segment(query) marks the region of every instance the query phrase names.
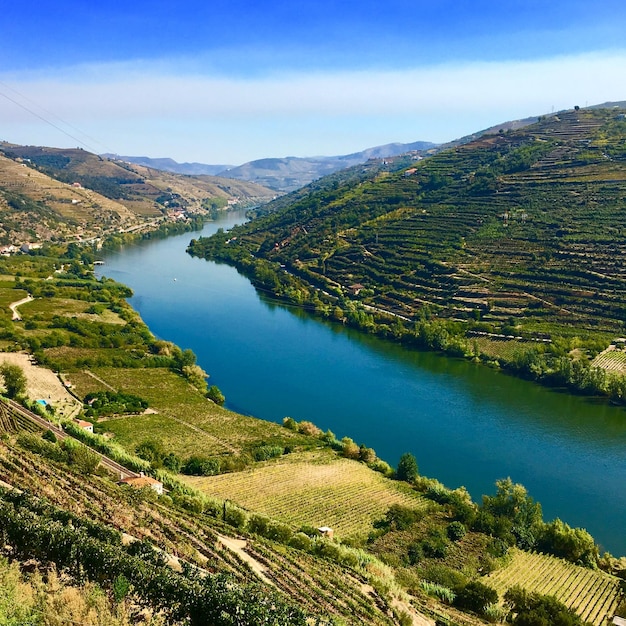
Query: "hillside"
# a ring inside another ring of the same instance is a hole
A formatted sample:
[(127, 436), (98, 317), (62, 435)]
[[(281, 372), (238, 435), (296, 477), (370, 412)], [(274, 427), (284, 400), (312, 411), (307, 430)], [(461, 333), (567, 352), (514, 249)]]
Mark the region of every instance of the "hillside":
[[(463, 339), (452, 347), (460, 353), (483, 352), (469, 338), (496, 335), (518, 338), (518, 366), (531, 372), (528, 341), (566, 339), (557, 358), (576, 347), (573, 337), (589, 341), (589, 357), (608, 345), (610, 339), (623, 334), (626, 288), (623, 265), (626, 185), (626, 119), (619, 109), (570, 110), (517, 130), (488, 135), (439, 153), (398, 172), (379, 172), (364, 180), (341, 183), (293, 199), (275, 213), (234, 230), (227, 236), (192, 242), (191, 253), (228, 260), (245, 269), (254, 266), (258, 284), (323, 311), (325, 306), (339, 306), (339, 311), (326, 313), (372, 330), (371, 316), (385, 311), (398, 323), (440, 319), (446, 336), (420, 338), (433, 347), (446, 349), (449, 335)], [(549, 373), (554, 363), (541, 361), (535, 378)], [(546, 348), (533, 343), (536, 352)]]
[(183, 211), (187, 214), (204, 213), (227, 206), (230, 202), (245, 207), (269, 201), (275, 193), (256, 184), (208, 176), (184, 176), (103, 158), (80, 149), (62, 149), (15, 145), (2, 143), (0, 147), (0, 204), (3, 232), (0, 243), (10, 244), (76, 237), (94, 237), (141, 227), (168, 217), (168, 212)]

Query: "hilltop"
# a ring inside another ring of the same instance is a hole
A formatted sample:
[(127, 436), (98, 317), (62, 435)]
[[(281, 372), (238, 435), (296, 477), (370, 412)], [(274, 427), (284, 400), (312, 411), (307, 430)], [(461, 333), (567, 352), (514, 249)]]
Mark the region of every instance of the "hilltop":
[[(190, 253), (230, 261), (246, 271), (254, 269), (254, 280), (277, 294), (315, 309), (320, 313), (384, 335), (459, 354), (500, 360), (530, 376), (593, 392), (608, 392), (608, 380), (589, 381), (591, 359), (622, 333), (626, 294), (621, 258), (626, 217), (622, 209), (626, 188), (626, 121), (620, 108), (565, 111), (517, 129), (485, 134), (393, 171), (378, 171), (325, 185), (320, 180), (315, 189), (282, 198), (264, 208), (269, 214), (225, 235), (192, 242)], [(623, 396), (622, 388), (611, 391), (616, 400)], [(572, 365), (583, 373), (572, 373)]]

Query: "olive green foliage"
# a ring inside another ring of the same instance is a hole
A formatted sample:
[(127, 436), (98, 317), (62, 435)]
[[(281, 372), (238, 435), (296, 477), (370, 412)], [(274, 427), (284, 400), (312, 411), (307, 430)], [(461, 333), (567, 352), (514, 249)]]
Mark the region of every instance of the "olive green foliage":
[(211, 385), (207, 391), (206, 396), (216, 404), (220, 406), (223, 406), (225, 402), (225, 397), (221, 390), (215, 385)]
[(9, 398), (16, 398), (24, 394), (26, 390), (27, 381), (22, 368), (17, 365), (5, 363), (0, 368), (0, 374), (2, 378), (6, 393)]
[(86, 410), (86, 415), (96, 417), (116, 414), (135, 413), (143, 412), (148, 406), (148, 402), (136, 395), (122, 392), (103, 391), (88, 393), (83, 400), (84, 404), (89, 406)]
[(479, 581), (471, 581), (466, 585), (457, 591), (454, 602), (456, 606), (480, 614), (484, 614), (488, 606), (497, 603), (498, 599), (498, 593), (493, 589), (484, 584)]
[(526, 592), (523, 588), (517, 586), (509, 589), (505, 594), (504, 599), (512, 614), (511, 623), (518, 626), (579, 626), (584, 623), (578, 615), (552, 596), (543, 596), (539, 594)]
[(483, 504), (474, 522), (474, 528), (491, 535), (511, 545), (516, 545), (524, 549), (535, 549), (555, 555), (580, 565), (593, 568), (599, 564), (599, 550), (590, 534), (582, 528), (572, 528), (558, 519), (548, 523), (543, 522), (541, 506), (532, 499), (522, 485), (515, 484), (508, 478), (496, 482), (497, 492), (494, 496), (483, 496)]

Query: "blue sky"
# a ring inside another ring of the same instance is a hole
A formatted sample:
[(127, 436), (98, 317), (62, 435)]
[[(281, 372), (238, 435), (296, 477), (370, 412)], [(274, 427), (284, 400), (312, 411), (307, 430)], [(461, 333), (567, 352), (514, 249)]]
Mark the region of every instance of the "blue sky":
[(267, 156), (303, 156), (343, 154), (394, 141), (446, 141), (502, 121), (580, 105), (626, 99), (626, 2), (614, 0), (578, 1), (465, 0), (311, 1), (246, 1), (241, 0), (122, 2), (116, 0), (47, 2), (13, 3), (3, 8), (0, 24), (0, 139), (20, 143), (84, 147), (93, 151), (235, 164)]

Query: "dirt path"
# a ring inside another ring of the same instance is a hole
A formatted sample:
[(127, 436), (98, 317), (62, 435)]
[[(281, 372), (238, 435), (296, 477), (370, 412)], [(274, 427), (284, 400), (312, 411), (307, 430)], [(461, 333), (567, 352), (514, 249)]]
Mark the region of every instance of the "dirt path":
[(219, 543), (233, 552), (243, 561), (248, 564), (253, 572), (265, 583), (274, 586), (274, 583), (264, 574), (268, 569), (244, 551), (248, 543), (244, 540), (238, 540), (218, 534), (218, 543)]
[(114, 392), (117, 392), (117, 390), (105, 381), (90, 371), (88, 370), (84, 370), (83, 372), (106, 387), (110, 390)]
[(29, 294), (27, 297), (15, 302), (9, 304), (9, 308), (12, 312), (12, 321), (21, 321), (22, 317), (17, 310), (18, 307), (29, 302), (33, 301), (35, 299)]
[(35, 365), (27, 353), (12, 353), (0, 353), (0, 364), (6, 363), (21, 366), (27, 381), (27, 395), (32, 400), (44, 400), (55, 408), (58, 415), (65, 417), (73, 417), (81, 411), (82, 404), (72, 396), (53, 371), (48, 369)]

